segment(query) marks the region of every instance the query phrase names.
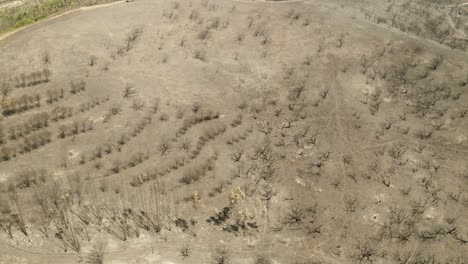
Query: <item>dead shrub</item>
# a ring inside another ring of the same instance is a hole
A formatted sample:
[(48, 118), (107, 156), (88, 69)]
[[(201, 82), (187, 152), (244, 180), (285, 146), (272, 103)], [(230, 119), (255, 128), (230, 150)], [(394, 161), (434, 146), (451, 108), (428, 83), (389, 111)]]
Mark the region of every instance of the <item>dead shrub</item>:
[(135, 111), (139, 111), (143, 109), (145, 105), (145, 102), (143, 100), (137, 98), (136, 100), (135, 98), (132, 102), (131, 108)]
[(193, 58), (199, 60), (203, 62), (206, 62), (206, 52), (204, 50), (198, 49), (193, 52)]
[(71, 81), (70, 84), (70, 92), (73, 94), (75, 94), (83, 91), (86, 90), (86, 82), (82, 81), (77, 82)]
[(225, 264), (229, 263), (229, 251), (225, 248), (219, 248), (215, 250), (211, 257), (211, 263), (216, 264)]

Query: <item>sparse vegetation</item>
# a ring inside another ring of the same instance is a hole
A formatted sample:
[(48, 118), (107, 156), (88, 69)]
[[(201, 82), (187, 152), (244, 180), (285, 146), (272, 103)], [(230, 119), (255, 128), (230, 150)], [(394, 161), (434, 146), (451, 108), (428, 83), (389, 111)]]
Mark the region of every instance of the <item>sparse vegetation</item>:
[(104, 264), (104, 256), (105, 244), (102, 242), (100, 242), (95, 245), (89, 254), (86, 258), (86, 263), (95, 264)]
[[(0, 263), (46, 263), (169, 262), (178, 258), (181, 262), (270, 264), (275, 263), (466, 263), (467, 226), (466, 155), (468, 62), (466, 53), (467, 18), (464, 6), (453, 0), (421, 1), (394, 0), (356, 1), (246, 1), (240, 4), (222, 0), (129, 1), (59, 17), (1, 39), (0, 53), (0, 109)], [(15, 2), (0, 0), (0, 29), (27, 24), (68, 9), (107, 1), (48, 0)]]
[(70, 84), (70, 93), (75, 94), (86, 90), (86, 82), (82, 81), (77, 82), (71, 81)]

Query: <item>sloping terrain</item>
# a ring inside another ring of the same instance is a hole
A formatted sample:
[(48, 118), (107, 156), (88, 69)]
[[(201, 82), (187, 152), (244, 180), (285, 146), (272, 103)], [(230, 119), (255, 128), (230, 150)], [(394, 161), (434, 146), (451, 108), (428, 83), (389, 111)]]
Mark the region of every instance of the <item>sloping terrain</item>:
[[(452, 25), (457, 29), (437, 38), (427, 30), (402, 30), (377, 18), (389, 1), (274, 1), (162, 1), (141, 0), (74, 12), (27, 28), (0, 41), (0, 89), (2, 95), (0, 133), (0, 227), (0, 263), (468, 263), (468, 163), (468, 55), (463, 49), (464, 17)], [(408, 12), (425, 9), (423, 1), (415, 1), (409, 6), (395, 0), (387, 15), (407, 7)], [(455, 15), (443, 8), (455, 3), (432, 3), (426, 17), (438, 12)], [(399, 24), (409, 23), (400, 12)]]

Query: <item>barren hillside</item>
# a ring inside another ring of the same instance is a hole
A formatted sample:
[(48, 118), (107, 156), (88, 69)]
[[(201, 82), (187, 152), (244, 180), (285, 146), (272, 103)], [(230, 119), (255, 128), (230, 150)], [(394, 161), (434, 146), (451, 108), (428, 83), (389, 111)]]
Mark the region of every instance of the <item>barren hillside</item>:
[(138, 0), (82, 9), (32, 25), (0, 40), (0, 83), (1, 98), (0, 139), (0, 263), (279, 263), (283, 264), (336, 263), (468, 263), (468, 93), (468, 8), (455, 1), (344, 1), (332, 0), (284, 1), (179, 0), (171, 1)]

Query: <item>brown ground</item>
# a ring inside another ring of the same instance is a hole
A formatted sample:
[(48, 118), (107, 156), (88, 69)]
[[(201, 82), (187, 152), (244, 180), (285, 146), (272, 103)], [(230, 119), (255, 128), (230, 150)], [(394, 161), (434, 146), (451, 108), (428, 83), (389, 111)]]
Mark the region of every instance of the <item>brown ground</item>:
[[(428, 36), (426, 32), (406, 32), (365, 17), (363, 7), (383, 17), (387, 1), (373, 1), (367, 4), (357, 1), (307, 1), (281, 2), (228, 1), (138, 1), (73, 12), (22, 30), (0, 41), (0, 78), (12, 91), (3, 97), (1, 126), (5, 135), (0, 150), (17, 154), (0, 162), (2, 228), (12, 223), (13, 239), (6, 232), (0, 233), (0, 263), (78, 263), (81, 257), (85, 262), (94, 244), (105, 241), (104, 263), (212, 263), (217, 249), (226, 248), (231, 263), (467, 263), (468, 220), (468, 93), (468, 54), (449, 43)], [(9, 131), (44, 111), (51, 116), (58, 106), (71, 107), (72, 116), (49, 122), (48, 126), (13, 140)], [(5, 114), (6, 104), (12, 100), (38, 93), (42, 96), (39, 107)], [(20, 76), (45, 69), (51, 72), (49, 81), (22, 87)], [(51, 142), (25, 152), (26, 138), (44, 131), (51, 132)], [(137, 226), (134, 216), (142, 211), (157, 221), (161, 231), (149, 231)], [(131, 208), (128, 233), (123, 240), (122, 225), (111, 216), (113, 211), (121, 220), (125, 208)], [(444, 38), (462, 38), (466, 31), (462, 22), (446, 22), (456, 29)], [(230, 216), (218, 225), (206, 220), (228, 207)], [(73, 121), (92, 123), (92, 130), (73, 133)], [(47, 104), (47, 91), (64, 89), (64, 97)], [(444, 11), (447, 3), (429, 5), (429, 15)], [(70, 92), (72, 83), (86, 82), (85, 90), (74, 94)], [(60, 239), (60, 212), (70, 222)], [(78, 251), (66, 243), (74, 235), (81, 247)], [(95, 155), (97, 147), (112, 148), (111, 154)], [(194, 123), (181, 133), (181, 128), (200, 115), (204, 120)], [(39, 206), (38, 197), (45, 197), (48, 214)], [(125, 50), (125, 39), (134, 32), (136, 37)], [(191, 250), (188, 257), (182, 257), (180, 251), (185, 245)], [(23, 217), (26, 228), (25, 235), (15, 214)], [(254, 262), (260, 254), (271, 262)], [(67, 127), (65, 138), (59, 137), (62, 125)], [(90, 223), (85, 223), (77, 215), (90, 217)], [(48, 237), (40, 232), (44, 220)], [(395, 10), (402, 7), (400, 1), (393, 1)], [(120, 113), (110, 114), (111, 108), (120, 109)], [(151, 109), (154, 102), (160, 102), (157, 110)], [(36, 176), (41, 169), (45, 170), (43, 178)], [(184, 184), (181, 178), (196, 177)], [(126, 86), (132, 93), (123, 97)], [(183, 149), (184, 142), (190, 142), (188, 150)], [(102, 222), (94, 217), (103, 214)]]

